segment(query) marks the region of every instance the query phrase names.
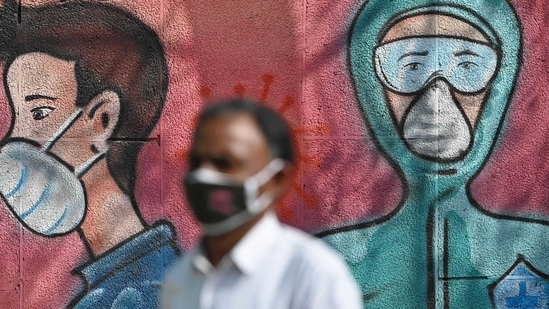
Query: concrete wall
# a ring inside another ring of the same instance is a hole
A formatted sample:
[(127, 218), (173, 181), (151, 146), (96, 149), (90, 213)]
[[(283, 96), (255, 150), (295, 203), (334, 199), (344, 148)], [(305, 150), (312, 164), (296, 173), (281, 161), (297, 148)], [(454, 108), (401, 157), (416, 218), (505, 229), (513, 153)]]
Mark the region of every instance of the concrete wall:
[[(3, 65), (3, 93), (0, 97), (0, 137), (32, 139), (42, 146), (75, 111), (75, 106), (63, 102), (100, 102), (94, 110), (87, 109), (47, 152), (49, 158), (58, 157), (74, 168), (96, 154), (107, 150), (107, 160), (102, 159), (81, 177), (86, 197), (67, 197), (66, 192), (82, 191), (79, 182), (57, 184), (63, 189), (55, 201), (83, 201), (76, 206), (33, 208), (43, 198), (44, 188), (62, 176), (37, 179), (17, 198), (10, 194), (23, 177), (6, 163), (1, 163), (3, 204), (0, 213), (0, 303), (2, 308), (63, 308), (87, 288), (71, 270), (96, 260), (158, 221), (173, 225), (177, 236), (176, 245), (186, 250), (196, 244), (200, 233), (181, 192), (181, 179), (187, 168), (186, 157), (197, 113), (207, 100), (239, 95), (261, 100), (284, 115), (292, 126), (298, 158), (296, 178), (279, 209), (280, 220), (323, 238), (344, 256), (362, 288), (368, 308), (422, 308), (426, 307), (479, 308), (549, 308), (549, 220), (548, 153), (549, 77), (547, 66), (549, 14), (543, 0), (395, 1), (261, 1), (90, 1), (88, 6), (75, 1), (26, 1), (19, 6), (6, 3), (0, 14), (0, 53)], [(98, 64), (75, 75), (76, 63)], [(72, 24), (68, 20), (80, 10), (87, 12)], [(29, 164), (39, 164), (34, 155), (26, 153)], [(95, 15), (111, 14), (101, 23)], [(67, 40), (59, 39), (60, 33), (72, 33)], [(40, 35), (55, 39), (46, 45)], [(85, 89), (92, 82), (100, 91)]]

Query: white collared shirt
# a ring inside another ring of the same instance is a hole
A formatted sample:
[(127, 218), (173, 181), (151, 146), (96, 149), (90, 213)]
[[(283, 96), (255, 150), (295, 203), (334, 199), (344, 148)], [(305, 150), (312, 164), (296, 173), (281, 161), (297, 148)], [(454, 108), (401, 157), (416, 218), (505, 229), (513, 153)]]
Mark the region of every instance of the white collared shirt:
[(274, 214), (269, 213), (254, 226), (221, 261), (217, 267), (213, 267), (200, 248), (196, 249), (183, 257), (167, 275), (161, 294), (161, 308), (166, 309), (182, 308), (205, 309), (265, 309), (269, 308), (284, 309), (288, 308), (299, 309), (313, 308), (318, 309), (355, 309), (362, 308), (359, 290), (347, 267), (341, 258), (324, 243), (294, 228), (280, 224)]

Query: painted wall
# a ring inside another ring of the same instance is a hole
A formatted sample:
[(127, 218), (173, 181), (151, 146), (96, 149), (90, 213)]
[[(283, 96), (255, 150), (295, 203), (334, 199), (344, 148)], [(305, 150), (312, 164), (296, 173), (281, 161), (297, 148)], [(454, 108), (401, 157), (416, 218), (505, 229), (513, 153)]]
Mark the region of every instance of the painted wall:
[[(120, 254), (121, 263), (138, 260), (143, 231), (157, 231), (162, 255), (150, 258), (141, 273), (160, 279), (162, 265), (196, 244), (200, 233), (181, 192), (181, 179), (187, 168), (186, 157), (197, 112), (208, 100), (230, 96), (244, 96), (262, 100), (285, 116), (292, 127), (298, 158), (296, 177), (278, 212), (283, 221), (323, 238), (344, 256), (362, 288), (367, 308), (549, 308), (549, 240), (549, 195), (547, 162), (549, 105), (548, 39), (549, 15), (542, 0), (524, 1), (482, 0), (402, 1), (136, 1), (23, 1), (21, 6), (5, 2), (0, 14), (0, 54), (2, 58), (3, 85), (0, 97), (1, 175), (0, 248), (0, 303), (2, 308), (61, 308), (103, 293), (95, 286), (86, 286), (77, 273), (85, 266), (102, 261), (128, 244), (134, 246)], [(154, 287), (140, 282), (116, 281), (115, 270), (105, 273), (120, 307), (146, 305), (151, 298), (138, 293)], [(76, 179), (69, 170), (55, 167), (59, 158), (72, 168), (92, 165)], [(50, 175), (39, 174), (33, 167), (48, 166)], [(24, 147), (29, 141), (45, 148)], [(73, 102), (84, 106), (80, 113)]]

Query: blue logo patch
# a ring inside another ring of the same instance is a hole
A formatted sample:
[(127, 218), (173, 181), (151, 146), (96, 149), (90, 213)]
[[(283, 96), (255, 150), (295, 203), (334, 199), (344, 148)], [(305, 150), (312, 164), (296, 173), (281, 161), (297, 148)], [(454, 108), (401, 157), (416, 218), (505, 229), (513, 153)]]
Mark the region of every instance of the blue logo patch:
[(519, 258), (507, 273), (507, 274), (498, 280), (492, 290), (492, 301), (496, 309), (540, 309), (549, 308), (549, 282), (545, 279), (547, 276), (537, 270), (521, 256)]

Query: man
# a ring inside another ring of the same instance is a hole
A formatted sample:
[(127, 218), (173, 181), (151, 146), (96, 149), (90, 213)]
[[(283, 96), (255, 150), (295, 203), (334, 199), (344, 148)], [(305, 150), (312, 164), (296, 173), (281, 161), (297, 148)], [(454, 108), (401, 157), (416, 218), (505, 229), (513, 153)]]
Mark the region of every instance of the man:
[(0, 193), (14, 216), (29, 230), (44, 237), (58, 237), (77, 230), (90, 256), (89, 262), (74, 271), (85, 280), (85, 289), (68, 306), (79, 308), (153, 308), (158, 306), (158, 289), (165, 267), (175, 260), (178, 253), (173, 227), (166, 221), (150, 226), (142, 219), (135, 201), (134, 193), (138, 153), (158, 120), (164, 103), (167, 89), (167, 67), (163, 49), (156, 33), (135, 17), (113, 6), (97, 3), (69, 2), (32, 8), (20, 7), (20, 22), (8, 18), (1, 20), (4, 35), (14, 34), (11, 40), (1, 41), (3, 53), (9, 55), (4, 68), (4, 83), (13, 118), (8, 134), (2, 142)]
[(365, 306), (372, 308), (549, 308), (549, 262), (547, 258), (549, 225), (547, 218), (493, 214), (481, 208), (469, 194), (467, 183), (479, 170), (487, 159), (497, 140), (519, 71), (521, 43), (519, 24), (513, 9), (507, 1), (488, 0), (484, 1), (393, 1), (373, 0), (366, 3), (353, 26), (349, 50), (350, 64), (360, 106), (368, 120), (372, 134), (382, 152), (400, 173), (406, 184), (402, 201), (394, 211), (385, 216), (323, 232), (318, 234), (344, 255), (363, 290)]
[(337, 255), (320, 242), (297, 230), (279, 223), (274, 213), (276, 203), (286, 189), (290, 177), (293, 159), (289, 131), (283, 120), (273, 111), (262, 105), (241, 99), (208, 106), (200, 115), (190, 154), (190, 170), (185, 179), (186, 193), (194, 214), (203, 226), (204, 237), (199, 247), (182, 259), (167, 276), (161, 300), (161, 308), (300, 308), (361, 308), (358, 290), (347, 268)]

